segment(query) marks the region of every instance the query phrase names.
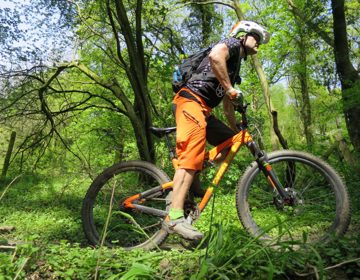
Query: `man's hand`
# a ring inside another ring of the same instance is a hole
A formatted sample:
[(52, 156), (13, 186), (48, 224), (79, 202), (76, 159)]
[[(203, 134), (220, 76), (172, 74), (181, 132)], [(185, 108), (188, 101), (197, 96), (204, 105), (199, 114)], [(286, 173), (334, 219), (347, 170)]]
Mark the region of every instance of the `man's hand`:
[(233, 105), (238, 106), (243, 106), (243, 95), (241, 91), (236, 89), (232, 87), (227, 90), (226, 91), (225, 93), (229, 98), (233, 104)]

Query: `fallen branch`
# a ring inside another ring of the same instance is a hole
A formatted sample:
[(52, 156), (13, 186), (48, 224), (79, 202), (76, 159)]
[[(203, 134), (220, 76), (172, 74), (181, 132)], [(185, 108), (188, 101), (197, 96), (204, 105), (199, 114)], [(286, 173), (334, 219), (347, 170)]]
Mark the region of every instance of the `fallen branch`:
[(21, 175), (22, 177), (22, 174), (19, 175), (13, 179), (5, 189), (1, 195), (0, 198), (0, 202), (1, 200), (2, 199), (9, 188)]
[[(355, 258), (357, 259), (353, 259), (345, 261), (335, 265), (324, 268), (324, 270), (329, 270), (337, 268), (342, 266), (346, 264), (355, 262), (360, 261), (360, 258)], [(311, 267), (315, 270), (313, 272), (305, 273), (301, 273), (295, 272), (296, 275), (302, 277), (311, 276), (309, 275), (317, 274), (317, 270), (315, 266), (314, 268), (313, 266)]]
[(15, 230), (15, 227), (13, 226), (0, 226), (0, 233), (9, 233)]
[(15, 250), (16, 248), (16, 246), (1, 245), (0, 246), (0, 250), (4, 249), (5, 250)]
[(350, 263), (360, 261), (360, 258), (355, 258), (357, 259), (348, 260), (338, 264), (325, 268), (325, 270), (328, 270), (336, 268), (348, 263)]
[(18, 270), (14, 278), (14, 280), (18, 279), (18, 276), (19, 278), (21, 272), (24, 268), (27, 263), (30, 259), (30, 257), (26, 257), (28, 258), (25, 258), (21, 266)]

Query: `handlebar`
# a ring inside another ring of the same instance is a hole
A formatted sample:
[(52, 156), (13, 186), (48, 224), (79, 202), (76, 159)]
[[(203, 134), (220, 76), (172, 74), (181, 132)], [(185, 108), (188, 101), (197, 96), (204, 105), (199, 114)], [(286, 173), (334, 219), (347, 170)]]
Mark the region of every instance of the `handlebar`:
[(247, 109), (247, 108), (250, 104), (251, 103), (248, 103), (244, 104), (234, 104), (234, 110), (239, 113), (241, 114), (241, 123), (237, 125), (240, 130), (245, 129), (248, 127), (248, 122), (246, 113)]

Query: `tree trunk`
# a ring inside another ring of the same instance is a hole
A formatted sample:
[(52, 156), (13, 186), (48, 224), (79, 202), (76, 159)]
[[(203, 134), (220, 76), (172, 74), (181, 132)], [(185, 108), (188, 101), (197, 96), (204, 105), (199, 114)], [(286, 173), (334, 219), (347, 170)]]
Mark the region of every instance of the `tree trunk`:
[(333, 143), (327, 151), (323, 153), (322, 158), (326, 160), (332, 155), (336, 153), (336, 155), (346, 162), (348, 165), (352, 166), (356, 166), (356, 160), (349, 148), (349, 146), (345, 139), (343, 137), (340, 131), (335, 134), (335, 140)]
[(338, 146), (339, 151), (343, 158), (346, 163), (352, 166), (355, 166), (356, 161), (355, 160), (349, 149), (349, 147), (345, 140), (342, 136), (340, 132), (335, 135), (336, 142)]
[(300, 114), (302, 119), (303, 125), (303, 129), (308, 148), (312, 148), (311, 147), (313, 143), (313, 138), (311, 128), (312, 123), (311, 114), (311, 107), (310, 103), (308, 83), (307, 66), (307, 51), (305, 34), (304, 29), (300, 22), (296, 22), (299, 29), (299, 39), (297, 42), (299, 52), (298, 61), (299, 67), (296, 68), (298, 79), (300, 83), (301, 91)]
[(330, 46), (334, 49), (335, 60), (338, 76), (339, 74), (342, 90), (343, 108), (346, 124), (351, 141), (356, 151), (360, 153), (360, 127), (357, 122), (360, 118), (360, 77), (350, 60), (349, 52), (344, 5), (344, 0), (332, 0), (331, 2), (333, 18), (333, 28), (334, 40), (323, 30), (303, 13), (297, 8), (291, 0), (287, 0), (291, 12), (304, 23), (320, 37)]
[[(264, 123), (262, 122), (255, 122), (251, 124), (254, 125), (254, 131), (256, 131), (257, 132), (253, 134), (253, 136), (258, 145), (261, 150), (265, 150), (264, 142), (263, 139)], [(252, 110), (254, 110), (256, 112), (259, 108), (259, 96), (254, 94), (252, 97)]]
[(116, 144), (114, 148), (114, 163), (117, 163), (122, 161), (124, 157), (124, 153), (125, 143), (124, 139), (122, 137), (123, 134), (126, 133), (125, 131), (121, 129), (120, 134), (116, 136), (117, 140), (116, 141), (115, 140)]
[[(115, 0), (115, 12), (111, 7), (111, 0), (106, 1), (108, 16), (113, 29), (114, 38), (117, 40), (117, 57), (123, 66), (132, 88), (135, 97), (134, 104), (127, 107), (128, 116), (133, 127), (136, 139), (140, 157), (143, 160), (153, 162), (155, 161), (155, 152), (153, 140), (149, 128), (152, 124), (152, 119), (150, 99), (147, 85), (148, 65), (144, 51), (143, 41), (142, 16), (142, 7), (143, 1), (137, 1), (134, 7), (134, 12), (135, 18), (133, 19), (134, 23), (130, 23), (127, 11), (123, 1)], [(125, 61), (121, 48), (122, 43), (118, 36), (118, 29), (115, 20), (119, 25), (127, 47), (126, 52), (128, 56), (129, 62)], [(120, 100), (124, 103), (124, 94)], [(126, 98), (127, 105), (129, 105), (129, 99)], [(121, 87), (117, 81), (117, 86)]]
[(360, 77), (350, 60), (348, 40), (347, 35), (345, 14), (344, 7), (344, 0), (331, 0), (332, 7), (333, 19), (334, 45), (334, 52), (337, 71), (340, 78), (342, 89), (342, 94), (345, 119), (349, 135), (352, 143), (356, 151), (360, 153), (360, 128), (359, 124), (360, 116)]
[(287, 141), (285, 139), (282, 135), (279, 129), (278, 122), (277, 113), (276, 111), (272, 111), (273, 123), (273, 127), (274, 131), (278, 137), (279, 141), (281, 145), (284, 149), (288, 149)]
[(10, 161), (14, 145), (16, 137), (16, 133), (14, 130), (11, 134), (11, 135), (9, 143), (8, 148), (4, 162), (1, 178), (6, 178), (6, 175), (10, 165)]
[[(254, 55), (250, 58), (252, 59), (253, 66), (259, 78), (264, 98), (267, 108), (267, 112), (269, 117), (270, 123), (270, 127), (274, 127), (274, 121), (272, 112), (276, 111), (272, 103), (270, 96), (269, 85), (268, 83), (260, 61), (256, 55)], [(279, 140), (283, 137), (280, 130), (279, 129), (276, 133), (274, 130), (270, 129), (270, 135), (272, 147), (273, 151), (278, 149), (278, 143), (275, 136), (280, 136)], [(234, 1), (234, 8), (236, 13), (239, 20), (244, 20), (244, 16), (241, 10), (240, 5), (238, 1)]]
[[(270, 96), (269, 86), (264, 72), (261, 64), (257, 56), (253, 55), (251, 58), (253, 63), (253, 66), (259, 78), (261, 87), (262, 89), (263, 95), (266, 105), (268, 115), (270, 123), (270, 127), (274, 127), (274, 124), (273, 113), (275, 110), (271, 99)], [(277, 134), (273, 129), (270, 129), (270, 138), (273, 151), (278, 149), (278, 142), (276, 138), (276, 136), (281, 135), (281, 131), (279, 129)]]
[[(152, 137), (148, 128), (151, 126), (151, 120), (150, 105), (145, 109), (143, 106), (148, 103), (141, 102), (141, 107), (139, 103), (137, 103), (133, 106), (129, 100), (122, 91), (119, 83), (115, 81), (115, 85), (110, 87), (110, 89), (114, 94), (123, 104), (125, 108), (129, 119), (133, 128), (140, 159), (151, 162), (155, 162), (155, 152)], [(141, 112), (140, 108), (144, 108)]]

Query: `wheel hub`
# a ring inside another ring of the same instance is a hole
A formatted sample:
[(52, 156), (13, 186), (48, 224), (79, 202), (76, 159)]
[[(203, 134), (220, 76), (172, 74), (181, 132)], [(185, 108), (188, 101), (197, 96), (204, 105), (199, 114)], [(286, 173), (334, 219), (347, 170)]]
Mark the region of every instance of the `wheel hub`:
[(290, 188), (286, 188), (285, 190), (288, 196), (288, 197), (283, 199), (279, 194), (275, 196), (274, 195), (273, 202), (274, 204), (278, 210), (284, 210), (284, 207), (287, 206), (293, 207), (296, 206), (301, 205), (303, 204), (303, 200), (294, 189)]

